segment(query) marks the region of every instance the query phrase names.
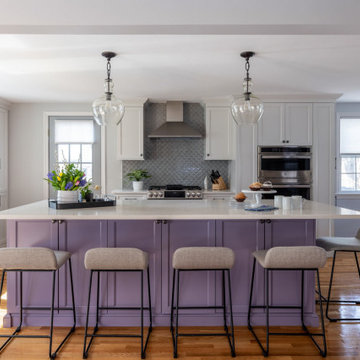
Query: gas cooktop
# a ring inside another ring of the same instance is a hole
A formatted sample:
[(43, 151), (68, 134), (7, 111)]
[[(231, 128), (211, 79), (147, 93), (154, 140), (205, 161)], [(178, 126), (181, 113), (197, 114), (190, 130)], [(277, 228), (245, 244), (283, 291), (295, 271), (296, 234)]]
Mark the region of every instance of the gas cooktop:
[(172, 185), (158, 186), (155, 185), (150, 186), (147, 194), (147, 199), (170, 199), (174, 200), (174, 199), (201, 200), (203, 197), (202, 189), (198, 186), (188, 186), (177, 184)]

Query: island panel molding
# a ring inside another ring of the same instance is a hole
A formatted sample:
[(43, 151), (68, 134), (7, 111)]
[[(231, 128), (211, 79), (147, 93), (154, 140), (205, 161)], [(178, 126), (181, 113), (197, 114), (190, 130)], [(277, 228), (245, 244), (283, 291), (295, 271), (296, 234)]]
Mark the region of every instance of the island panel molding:
[[(171, 294), (172, 264), (172, 254), (177, 248), (185, 246), (227, 246), (234, 250), (236, 257), (236, 264), (231, 274), (233, 293), (234, 319), (236, 325), (245, 325), (247, 320), (248, 295), (251, 272), (253, 251), (276, 245), (315, 245), (315, 221), (298, 219), (265, 221), (248, 219), (242, 220), (213, 220), (202, 220), (74, 220), (58, 221), (44, 220), (8, 220), (8, 246), (19, 247), (43, 246), (56, 250), (71, 251), (72, 257), (76, 308), (78, 326), (84, 326), (85, 322), (88, 283), (90, 274), (84, 267), (84, 255), (88, 249), (98, 247), (137, 247), (149, 253), (149, 259), (155, 326), (168, 326)], [(135, 278), (136, 274), (116, 274), (108, 273), (101, 276), (100, 302), (105, 306), (133, 306), (139, 303), (139, 289)], [(180, 300), (183, 306), (195, 306), (201, 304), (221, 304), (221, 281), (213, 271), (186, 276), (187, 285), (181, 292)], [(291, 305), (299, 305), (299, 277), (293, 273), (275, 274), (271, 279), (271, 300), (273, 304), (285, 303)], [(51, 294), (50, 278), (49, 274), (28, 273), (24, 277), (24, 306), (46, 306)], [(181, 325), (222, 325), (223, 313), (213, 310), (187, 310), (182, 317)], [(12, 273), (8, 273), (8, 312), (4, 320), (4, 327), (13, 326), (19, 319), (19, 307), (17, 293), (18, 277)], [(140, 320), (139, 316), (131, 311), (113, 313), (109, 311), (102, 314), (102, 326), (137, 326)], [(307, 324), (315, 326), (318, 321), (314, 306), (314, 283), (310, 274), (306, 279), (306, 305), (305, 316)], [(60, 288), (66, 291), (56, 292), (56, 303), (66, 307), (71, 301), (70, 285), (68, 281), (67, 270), (63, 269), (59, 275)], [(270, 319), (274, 325), (299, 325), (300, 321), (297, 310), (290, 310), (272, 314)], [(46, 326), (49, 321), (48, 315), (32, 310), (28, 310), (25, 324), (33, 326)], [(256, 279), (254, 299), (260, 303), (264, 298), (264, 271), (258, 271)], [(71, 319), (71, 313), (55, 314), (57, 326), (65, 326)], [(254, 324), (265, 324), (264, 312), (257, 312), (254, 317)], [(286, 291), (279, 289), (279, 283), (286, 284)], [(95, 314), (92, 307), (90, 319), (92, 325)]]

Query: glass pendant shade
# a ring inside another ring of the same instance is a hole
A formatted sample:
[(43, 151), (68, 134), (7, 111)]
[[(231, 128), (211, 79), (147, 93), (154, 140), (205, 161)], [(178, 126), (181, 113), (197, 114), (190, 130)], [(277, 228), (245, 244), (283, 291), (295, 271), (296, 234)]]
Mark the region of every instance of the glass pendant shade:
[(231, 109), (232, 115), (237, 125), (243, 124), (256, 125), (258, 121), (261, 117), (263, 113), (264, 109), (263, 105), (260, 99), (252, 94), (246, 95), (248, 94), (244, 94), (236, 99), (231, 105)]
[(117, 126), (121, 121), (124, 115), (125, 111), (125, 107), (121, 100), (116, 97), (116, 96), (112, 94), (109, 99), (109, 95), (104, 95), (94, 101), (92, 105), (93, 112), (96, 123), (101, 126), (106, 126), (111, 122), (115, 122)]

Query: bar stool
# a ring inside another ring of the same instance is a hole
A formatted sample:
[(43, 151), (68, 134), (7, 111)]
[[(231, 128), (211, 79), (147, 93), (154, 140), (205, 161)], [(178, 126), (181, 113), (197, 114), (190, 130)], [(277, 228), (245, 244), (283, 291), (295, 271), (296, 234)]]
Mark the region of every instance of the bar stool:
[[(172, 293), (171, 306), (170, 329), (172, 336), (174, 353), (172, 354), (176, 359), (178, 355), (178, 336), (227, 336), (229, 343), (232, 357), (236, 356), (235, 348), (234, 331), (232, 307), (230, 271), (234, 264), (235, 260), (235, 256), (233, 250), (223, 247), (184, 247), (176, 250), (173, 255), (173, 270)], [(222, 271), (222, 306), (179, 306), (180, 284), (180, 273), (186, 271)], [(179, 309), (222, 309), (224, 320), (224, 333), (198, 334), (200, 333), (187, 334), (179, 333), (178, 329)], [(226, 321), (226, 305), (225, 282), (225, 272), (227, 272), (230, 317), (231, 333), (229, 333)], [(175, 319), (175, 334), (173, 323), (174, 313), (174, 309), (176, 310)], [(176, 305), (174, 308), (174, 302), (175, 286), (176, 288)]]
[[(250, 293), (248, 316), (248, 327), (254, 336), (262, 351), (264, 356), (267, 357), (269, 353), (269, 335), (308, 335), (324, 358), (327, 353), (325, 330), (318, 268), (324, 267), (326, 260), (326, 253), (324, 249), (316, 246), (294, 246), (292, 247), (274, 247), (268, 250), (261, 250), (253, 252), (254, 259), (253, 264)], [(279, 271), (287, 270), (301, 271), (301, 306), (277, 306), (269, 305), (269, 271)], [(304, 271), (315, 271), (317, 276), (317, 281), (319, 293), (321, 325), (322, 329), (322, 333), (310, 333), (304, 322)], [(301, 313), (301, 321), (304, 332), (300, 333), (269, 332), (269, 309), (275, 309), (273, 308), (300, 309)], [(254, 278), (256, 266), (257, 261), (265, 270), (265, 305), (252, 305)], [(254, 308), (265, 308), (266, 314), (266, 349), (262, 344), (255, 332), (251, 324), (251, 310)], [(315, 341), (314, 336), (321, 336), (323, 339), (323, 349), (320, 348), (319, 344)]]
[[(152, 330), (152, 314), (151, 305), (150, 282), (148, 260), (148, 254), (140, 249), (134, 248), (96, 248), (86, 251), (84, 263), (86, 269), (90, 270), (90, 278), (86, 321), (83, 354), (83, 358), (86, 359), (92, 342), (95, 337), (133, 337), (141, 339), (141, 358), (144, 359), (149, 337)], [(136, 272), (140, 273), (140, 279), (141, 303), (140, 307), (107, 307), (99, 306), (100, 272)], [(140, 335), (119, 334), (97, 334), (99, 318), (99, 310), (140, 310), (141, 318), (141, 331)], [(88, 334), (89, 313), (93, 273), (97, 271), (97, 282), (96, 323), (92, 334)], [(143, 307), (143, 274), (145, 270), (147, 273), (147, 279), (148, 297), (149, 307)], [(144, 309), (149, 311), (150, 324), (144, 346), (143, 326), (144, 320), (143, 313)], [(90, 337), (90, 340), (87, 346), (87, 338)]]
[(333, 322), (340, 321), (359, 321), (360, 319), (355, 317), (349, 318), (332, 318), (328, 315), (330, 303), (341, 304), (351, 304), (358, 305), (360, 304), (360, 300), (343, 300), (337, 299), (331, 300), (331, 293), (334, 274), (336, 258), (337, 252), (353, 252), (354, 254), (356, 264), (359, 277), (360, 277), (360, 271), (359, 262), (357, 256), (357, 252), (360, 252), (360, 228), (355, 237), (322, 237), (317, 239), (316, 242), (317, 246), (321, 247), (328, 252), (334, 252), (333, 257), (332, 266), (329, 285), (327, 298), (322, 297), (326, 304), (326, 316), (328, 320)]
[[(12, 271), (19, 273), (19, 294), (20, 314), (19, 325), (11, 335), (0, 335), (7, 339), (0, 348), (0, 353), (13, 338), (49, 338), (49, 358), (54, 359), (60, 349), (66, 341), (75, 330), (76, 322), (76, 317), (74, 297), (73, 283), (71, 261), (71, 253), (64, 251), (56, 251), (46, 248), (39, 247), (27, 248), (9, 248), (0, 248), (0, 266), (3, 270), (0, 288), (0, 295), (2, 292), (5, 273)], [(23, 272), (52, 272), (51, 307), (27, 307), (23, 306)], [(50, 310), (50, 331), (49, 335), (22, 335), (18, 334), (21, 330), (23, 319), (23, 310)], [(55, 292), (56, 274), (60, 267), (66, 263), (68, 260), (70, 282), (71, 286), (72, 308), (64, 307), (54, 307)], [(73, 313), (73, 326), (53, 353), (52, 350), (54, 314), (54, 310), (58, 311), (63, 310), (71, 310)]]

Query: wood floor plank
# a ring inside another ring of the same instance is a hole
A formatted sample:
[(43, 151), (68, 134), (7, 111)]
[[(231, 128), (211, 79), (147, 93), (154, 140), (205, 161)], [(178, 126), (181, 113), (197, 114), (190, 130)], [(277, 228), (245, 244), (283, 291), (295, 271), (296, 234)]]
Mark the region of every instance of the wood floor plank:
[[(331, 323), (326, 320), (326, 327), (328, 346), (328, 360), (360, 360), (360, 322), (352, 323)], [(193, 338), (181, 338), (179, 342), (179, 359), (190, 360), (230, 360), (229, 347), (226, 338), (213, 337)], [(276, 336), (270, 338), (270, 353), (269, 360), (318, 360), (323, 359), (307, 337)], [(117, 359), (136, 360), (140, 359), (139, 351), (140, 347), (138, 339), (99, 338), (94, 340), (88, 359), (111, 360)], [(340, 297), (344, 299), (355, 298), (360, 299), (360, 280), (357, 273), (353, 254), (340, 254), (337, 258), (336, 275), (334, 282), (334, 297)], [(0, 359), (19, 360), (38, 360), (47, 359), (48, 339), (15, 339), (0, 355)], [(168, 328), (155, 328), (152, 333), (147, 351), (147, 359), (166, 360), (172, 359), (172, 347), (171, 336)], [(256, 342), (246, 327), (236, 327), (235, 333), (237, 353), (237, 359), (245, 360), (260, 360), (264, 359)], [(82, 359), (83, 328), (77, 328), (71, 339), (67, 342), (59, 354), (57, 359)], [(351, 306), (345, 305), (336, 310), (332, 310), (330, 314), (334, 316), (339, 315), (360, 316), (360, 306)], [(329, 259), (325, 268), (320, 271), (322, 291), (327, 294), (328, 284), (331, 268), (331, 259)], [(47, 327), (33, 327), (22, 330), (24, 334), (28, 333), (45, 334), (49, 331)], [(56, 328), (54, 340), (55, 345), (61, 341), (67, 330), (63, 328)], [(120, 331), (129, 332), (136, 331), (136, 328), (105, 328), (102, 332), (116, 333)], [(0, 311), (4, 314), (6, 307), (6, 286), (3, 292)], [(294, 331), (299, 329), (283, 327), (280, 329)], [(7, 333), (11, 330), (0, 328), (0, 333)], [(205, 329), (217, 331), (220, 329), (213, 327)], [(263, 337), (265, 333), (261, 328), (260, 333)], [(183, 331), (194, 330), (185, 327)]]

